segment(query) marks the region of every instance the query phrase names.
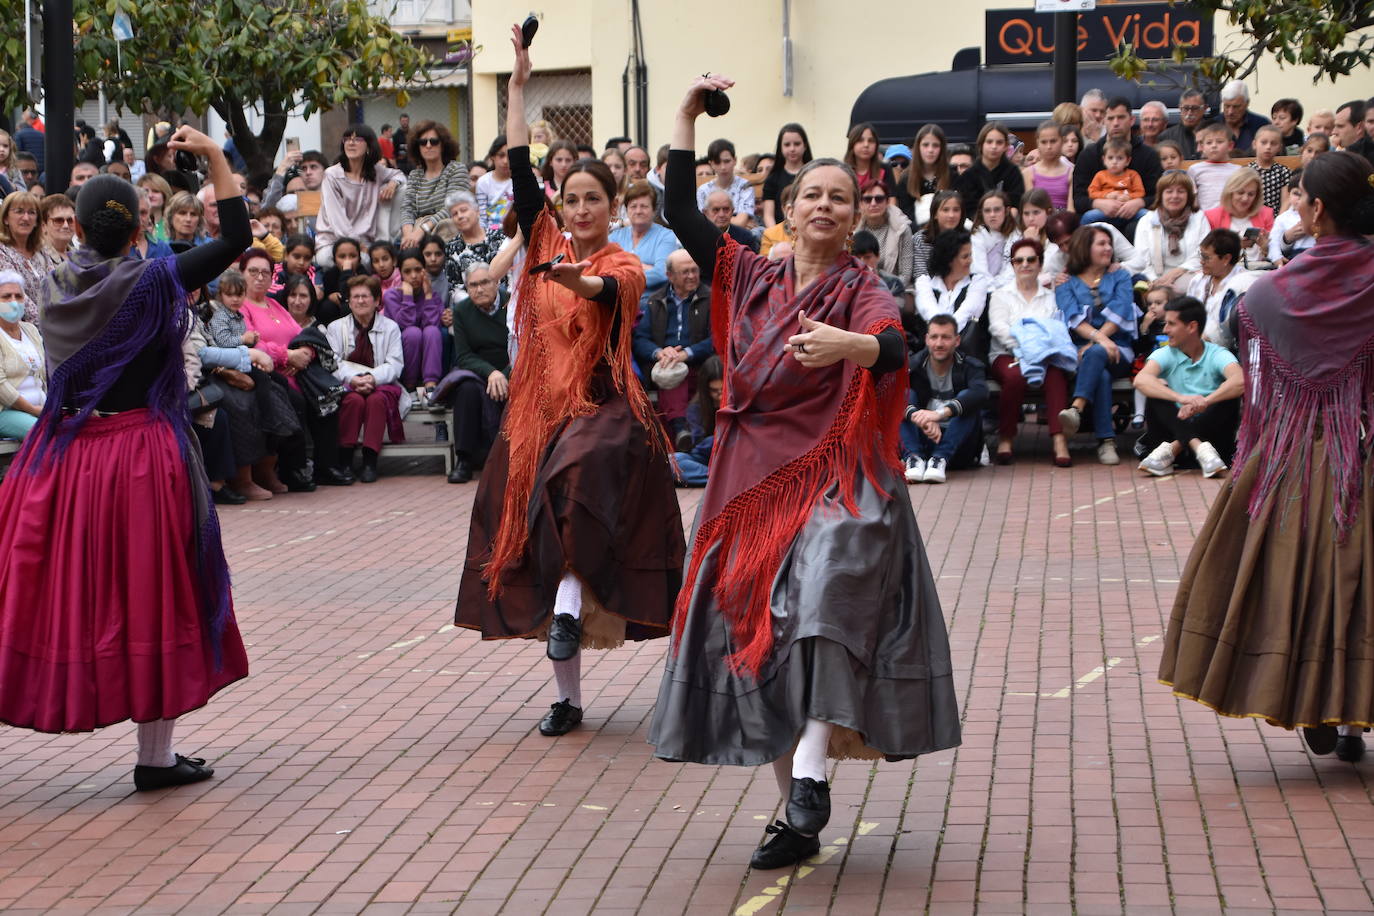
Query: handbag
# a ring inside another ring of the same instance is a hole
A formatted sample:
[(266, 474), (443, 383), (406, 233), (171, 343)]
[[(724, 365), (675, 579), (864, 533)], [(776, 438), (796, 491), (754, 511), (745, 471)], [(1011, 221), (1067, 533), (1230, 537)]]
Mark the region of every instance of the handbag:
[(193, 414), (199, 414), (215, 408), (223, 400), (224, 390), (217, 382), (209, 381), (198, 388), (188, 393), (188, 411)]

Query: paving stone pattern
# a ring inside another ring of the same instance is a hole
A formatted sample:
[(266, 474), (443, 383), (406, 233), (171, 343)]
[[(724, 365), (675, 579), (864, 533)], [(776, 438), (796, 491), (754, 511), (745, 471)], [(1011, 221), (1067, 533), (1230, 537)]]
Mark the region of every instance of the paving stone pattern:
[[(777, 812), (772, 771), (655, 762), (644, 740), (666, 646), (660, 641), (587, 655), (584, 665), (587, 718), (581, 730), (552, 741), (534, 730), (552, 698), (551, 672), (539, 643), (482, 641), (449, 625), (475, 485), (450, 486), (425, 462), (385, 460), (379, 484), (281, 498), (222, 513), (252, 674), (178, 726), (177, 749), (213, 758), (214, 781), (154, 795), (132, 792), (133, 728), (127, 723), (90, 735), (49, 736), (0, 728), (0, 905), (6, 912), (275, 913), (742, 913), (1166, 913), (1373, 912), (1374, 842), (1371, 767), (1309, 757), (1293, 734), (1247, 720), (1222, 720), (1156, 684), (1160, 639), (1183, 560), (1220, 483), (1189, 474), (1159, 481), (1096, 465), (1088, 452), (1072, 470), (1053, 469), (1042, 455), (910, 489), (950, 624), (965, 740), (960, 749), (898, 764), (841, 763), (834, 774), (834, 812), (819, 859), (794, 872), (750, 873), (746, 861)], [(689, 523), (701, 491), (680, 491)]]

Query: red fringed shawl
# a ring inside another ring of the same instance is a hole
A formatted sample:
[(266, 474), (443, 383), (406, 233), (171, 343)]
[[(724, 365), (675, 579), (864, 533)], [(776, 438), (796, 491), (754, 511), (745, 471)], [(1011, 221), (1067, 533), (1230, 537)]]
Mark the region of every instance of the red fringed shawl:
[[(667, 453), (667, 439), (633, 370), (631, 341), (646, 280), (639, 258), (610, 243), (590, 257), (589, 275), (615, 278), (618, 288), (615, 309), (576, 296), (567, 288), (540, 275), (523, 274), (520, 280), (520, 307), (515, 329), (520, 357), (516, 362), (501, 433), (509, 441), (509, 468), (500, 521), (485, 570), (490, 595), (493, 600), (501, 593), (501, 572), (517, 564), (528, 541), (528, 508), (540, 462), (552, 438), (568, 420), (593, 413), (597, 406), (591, 395), (591, 379), (601, 363), (609, 364), (613, 387), (626, 397), (633, 412), (661, 450)], [(529, 244), (526, 265), (537, 265), (563, 253), (567, 262), (577, 261), (576, 254), (546, 209), (536, 220)], [(618, 335), (611, 337), (617, 315), (619, 319)]]
[(728, 659), (732, 671), (757, 676), (773, 648), (770, 596), (773, 581), (790, 546), (816, 508), (817, 500), (832, 483), (839, 483), (844, 508), (855, 515), (854, 470), (861, 467), (869, 482), (881, 489), (874, 471), (882, 464), (899, 470), (898, 429), (906, 402), (906, 372), (891, 372), (876, 382), (873, 374), (847, 360), (821, 369), (805, 369), (786, 347), (787, 338), (800, 332), (798, 312), (825, 324), (870, 334), (901, 326), (897, 308), (876, 274), (847, 254), (798, 295), (792, 257), (771, 263), (726, 237), (718, 251), (712, 290), (712, 331), (716, 349), (726, 365), (725, 390), (716, 423), (710, 476), (685, 581), (674, 613), (674, 647), (681, 634), (693, 588), (708, 549), (719, 544), (718, 577), (712, 588), (716, 603), (730, 623), (735, 651)]
[(1334, 488), (1333, 518), (1339, 542), (1344, 542), (1358, 515), (1364, 469), (1370, 455), (1371, 424), (1374, 416), (1374, 286), (1369, 267), (1374, 245), (1360, 237), (1323, 237), (1311, 249), (1276, 272), (1256, 281), (1240, 304), (1240, 357), (1245, 376), (1244, 409), (1234, 466), (1239, 469), (1253, 453), (1265, 456), (1247, 511), (1256, 518), (1273, 491), (1289, 473), (1301, 475), (1304, 510), (1309, 492), (1313, 443), (1321, 430)]

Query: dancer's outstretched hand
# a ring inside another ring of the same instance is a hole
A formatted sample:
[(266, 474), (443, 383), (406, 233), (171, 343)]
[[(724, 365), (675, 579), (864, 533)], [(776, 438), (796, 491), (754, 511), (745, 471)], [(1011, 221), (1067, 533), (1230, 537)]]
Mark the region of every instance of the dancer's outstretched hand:
[(797, 315), (802, 332), (787, 339), (787, 348), (797, 361), (808, 368), (819, 368), (828, 366), (847, 358), (851, 355), (854, 335), (842, 329), (812, 320), (802, 311)]

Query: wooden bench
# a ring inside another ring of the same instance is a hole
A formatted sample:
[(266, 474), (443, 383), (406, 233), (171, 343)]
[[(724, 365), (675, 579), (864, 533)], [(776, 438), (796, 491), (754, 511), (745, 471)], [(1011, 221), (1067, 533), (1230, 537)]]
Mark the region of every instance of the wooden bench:
[[(404, 421), (406, 441), (400, 444), (385, 442), (379, 455), (395, 457), (443, 456), (445, 475), (452, 469), (452, 455), (453, 415), (451, 410), (441, 414), (431, 413), (426, 409), (411, 409)], [(443, 426), (447, 434), (445, 441), (436, 441), (435, 427)]]

